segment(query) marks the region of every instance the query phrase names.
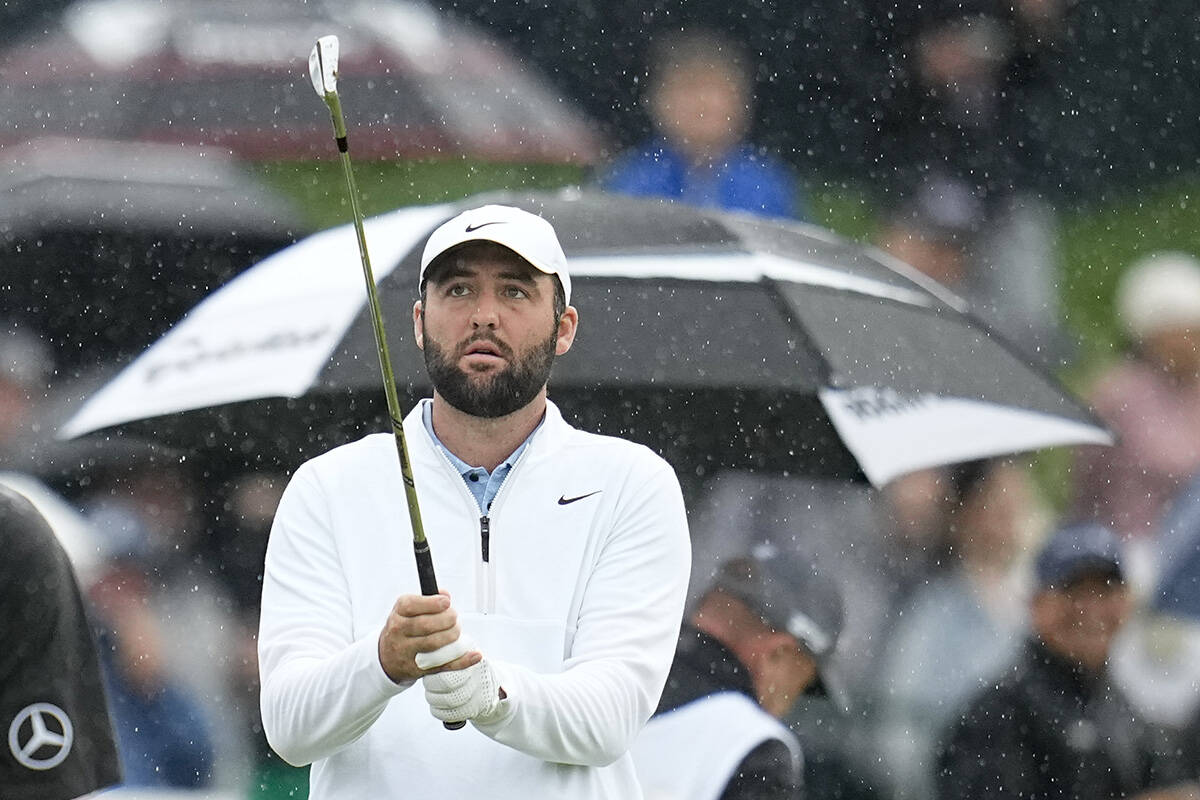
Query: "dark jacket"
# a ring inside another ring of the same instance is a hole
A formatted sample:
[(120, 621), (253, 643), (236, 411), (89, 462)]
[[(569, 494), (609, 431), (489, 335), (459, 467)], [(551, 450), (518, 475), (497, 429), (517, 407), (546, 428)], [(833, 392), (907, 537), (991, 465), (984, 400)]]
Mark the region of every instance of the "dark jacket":
[[(715, 639), (685, 623), (682, 630), (675, 658), (655, 715), (661, 714), (717, 692), (736, 691), (755, 699), (755, 694), (751, 680), (745, 668), (730, 651)], [(790, 752), (779, 741), (770, 741), (758, 746), (744, 758), (719, 800), (776, 800), (802, 797), (802, 777), (795, 772)]]
[(52, 800), (78, 797), (121, 781), (121, 770), (92, 631), (70, 561), (48, 524), (26, 499), (0, 486), (0, 735), (8, 734), (0, 748), (0, 798), (34, 798)]
[(1151, 787), (1170, 784), (1180, 777), (1156, 756), (1152, 732), (1106, 675), (1089, 674), (1052, 653), (1040, 643), (1030, 641), (1013, 669), (999, 683), (977, 695), (957, 722), (951, 725), (943, 739), (937, 762), (938, 796), (945, 799), (1020, 798), (1024, 800), (1106, 800), (1125, 797)]
[(1181, 768), (1185, 775), (1192, 780), (1200, 781), (1200, 709), (1196, 709), (1190, 721), (1179, 734), (1178, 743), (1181, 760)]

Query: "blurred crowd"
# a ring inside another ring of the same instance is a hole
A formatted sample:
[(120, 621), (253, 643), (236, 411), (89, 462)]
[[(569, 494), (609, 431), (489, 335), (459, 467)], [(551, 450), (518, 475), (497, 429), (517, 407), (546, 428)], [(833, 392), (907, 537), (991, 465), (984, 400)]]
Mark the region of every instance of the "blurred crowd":
[[(1191, 252), (1144, 252), (1123, 270), (1111, 312), (1127, 348), (1086, 378), (1086, 400), (1117, 435), (1117, 446), (1080, 448), (1055, 473), (1017, 457), (909, 474), (882, 488), (731, 471), (711, 477), (690, 510), (694, 552), (692, 629), (738, 653), (729, 602), (714, 611), (712, 592), (750, 604), (743, 625), (782, 626), (754, 603), (789, 606), (814, 596), (795, 573), (753, 592), (728, 566), (748, 557), (803, 567), (833, 584), (815, 611), (832, 637), (827, 648), (797, 635), (791, 645), (820, 664), (782, 700), (754, 686), (745, 689), (799, 741), (808, 798), (1018, 797), (962, 770), (981, 740), (1001, 748), (1007, 691), (1067, 652), (1062, 678), (1081, 698), (1048, 734), (1092, 770), (1125, 771), (1113, 794), (1036, 794), (1040, 796), (1116, 797), (1200, 779), (1200, 381), (1200, 263)], [(877, 33), (893, 71), (893, 82), (878, 94), (874, 179), (886, 200), (872, 244), (957, 293), (1003, 338), (1051, 370), (1071, 365), (1079, 345), (1066, 330), (1060, 305), (1055, 205), (1044, 190), (1057, 168), (1039, 115), (1059, 93), (1054, 65), (1080, 40), (1073, 21), (1085, 4), (1061, 0), (925, 3)], [(89, 457), (51, 478), (89, 520), (101, 561), (84, 586), (99, 633), (101, 660), (129, 785), (215, 788), (252, 794), (277, 768), (258, 723), (255, 641), (262, 563), (273, 512), (287, 476), (273, 471), (218, 472), (154, 450), (128, 450), (106, 457)], [(760, 53), (725, 30), (676, 27), (643, 51), (627, 91), (650, 123), (592, 177), (605, 190), (811, 222), (811, 200), (794, 162), (754, 138), (763, 109)], [(39, 471), (30, 455), (49, 434), (44, 407), (55, 392), (54, 349), (18, 324), (0, 328), (0, 470)], [(1137, 731), (1102, 727), (1116, 717), (1137, 721)], [(698, 658), (695, 641), (681, 640), (680, 658)], [(1089, 636), (1094, 657), (1064, 638)], [(1096, 557), (1075, 573), (1079, 553)]]

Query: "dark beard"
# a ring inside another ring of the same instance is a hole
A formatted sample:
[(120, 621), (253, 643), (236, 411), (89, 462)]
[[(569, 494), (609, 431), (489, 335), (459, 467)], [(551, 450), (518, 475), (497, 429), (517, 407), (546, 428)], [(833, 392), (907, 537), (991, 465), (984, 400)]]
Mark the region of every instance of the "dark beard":
[(435, 391), (454, 408), (468, 415), (484, 418), (498, 418), (513, 413), (531, 402), (548, 381), (555, 356), (557, 333), (556, 329), (544, 342), (533, 347), (521, 357), (514, 358), (510, 349), (487, 336), (473, 338), (463, 345), (482, 338), (495, 344), (509, 361), (507, 368), (480, 383), (473, 383), (468, 375), (434, 342), (427, 337), (423, 351), (426, 367)]

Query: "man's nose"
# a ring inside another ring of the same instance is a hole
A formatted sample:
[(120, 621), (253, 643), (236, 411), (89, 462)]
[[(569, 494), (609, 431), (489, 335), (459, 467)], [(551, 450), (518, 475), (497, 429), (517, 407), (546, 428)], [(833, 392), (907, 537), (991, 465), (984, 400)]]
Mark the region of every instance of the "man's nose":
[(476, 304), (471, 316), (471, 323), (474, 328), (479, 328), (483, 327), (494, 328), (498, 325), (498, 306), (496, 300), (490, 296), (481, 296)]

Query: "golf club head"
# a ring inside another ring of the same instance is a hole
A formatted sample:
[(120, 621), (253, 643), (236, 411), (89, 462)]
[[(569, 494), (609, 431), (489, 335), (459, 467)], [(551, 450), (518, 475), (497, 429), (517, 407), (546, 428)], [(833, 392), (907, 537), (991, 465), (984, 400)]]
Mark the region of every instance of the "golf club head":
[(311, 52), (309, 59), (309, 65), (310, 77), (315, 91), (323, 100), (328, 94), (337, 94), (337, 72), (339, 45), (337, 35), (327, 35), (318, 38)]

